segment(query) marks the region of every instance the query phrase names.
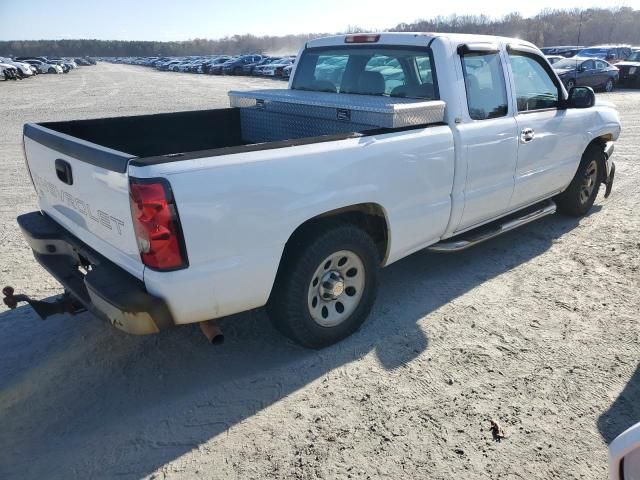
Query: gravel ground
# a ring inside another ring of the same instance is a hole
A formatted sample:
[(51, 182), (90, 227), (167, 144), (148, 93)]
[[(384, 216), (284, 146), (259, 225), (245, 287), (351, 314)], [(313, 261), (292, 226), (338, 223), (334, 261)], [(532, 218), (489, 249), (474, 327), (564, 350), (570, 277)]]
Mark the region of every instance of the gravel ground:
[[(190, 326), (149, 337), (129, 336), (88, 315), (53, 317), (42, 323), (29, 308), (0, 309), (0, 479), (199, 478), (389, 478), (393, 479), (606, 478), (607, 443), (622, 430), (640, 420), (640, 294), (640, 164), (640, 91), (620, 91), (601, 96), (619, 105), (625, 130), (616, 148), (617, 177), (613, 195), (606, 201), (601, 194), (591, 214), (579, 221), (555, 215), (460, 254), (445, 256), (420, 252), (383, 270), (380, 296), (369, 320), (357, 335), (320, 352), (301, 349), (275, 333), (261, 309), (222, 321), (227, 341), (219, 349), (206, 344), (198, 329)], [(0, 83), (0, 162), (1, 282), (40, 298), (59, 294), (60, 288), (36, 263), (15, 225), (15, 215), (35, 209), (35, 198), (24, 167), (20, 132), (24, 122), (136, 114), (226, 106), (226, 90), (286, 85), (254, 79), (162, 73), (138, 67), (102, 64), (58, 76), (46, 75), (26, 81)], [(488, 424), (493, 417), (505, 428), (507, 438), (494, 442)]]

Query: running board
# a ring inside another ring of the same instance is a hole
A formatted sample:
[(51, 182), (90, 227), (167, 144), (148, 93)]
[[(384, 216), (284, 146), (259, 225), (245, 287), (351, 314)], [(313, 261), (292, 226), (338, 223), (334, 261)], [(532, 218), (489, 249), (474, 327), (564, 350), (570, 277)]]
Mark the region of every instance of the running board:
[(553, 201), (549, 201), (544, 204), (538, 206), (533, 210), (529, 208), (492, 223), (488, 225), (456, 236), (428, 247), (428, 250), (444, 253), (461, 251), (529, 223), (556, 212), (556, 205)]

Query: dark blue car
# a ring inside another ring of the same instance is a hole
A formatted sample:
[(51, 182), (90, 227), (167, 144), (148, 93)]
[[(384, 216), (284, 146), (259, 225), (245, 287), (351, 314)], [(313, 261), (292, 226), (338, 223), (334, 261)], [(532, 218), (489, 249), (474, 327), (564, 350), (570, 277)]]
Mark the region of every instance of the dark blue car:
[(608, 92), (612, 91), (619, 78), (619, 72), (616, 67), (603, 60), (595, 58), (579, 57), (573, 57), (556, 62), (552, 66), (568, 90), (576, 86), (588, 86), (594, 89), (601, 89)]
[(232, 59), (222, 65), (222, 73), (226, 75), (241, 75), (244, 66), (248, 64), (259, 62), (262, 58), (262, 55), (245, 55)]

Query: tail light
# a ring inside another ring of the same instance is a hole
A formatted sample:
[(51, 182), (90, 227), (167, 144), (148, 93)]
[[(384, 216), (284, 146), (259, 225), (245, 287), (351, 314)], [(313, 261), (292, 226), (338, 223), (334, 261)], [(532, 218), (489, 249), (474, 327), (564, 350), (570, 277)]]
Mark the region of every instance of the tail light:
[(180, 269), (188, 266), (186, 252), (177, 210), (169, 183), (164, 179), (140, 179), (130, 178), (130, 203), (135, 233), (142, 261), (145, 265), (153, 269), (164, 271)]
[(345, 38), (345, 43), (374, 43), (378, 42), (380, 38), (380, 34), (358, 34), (354, 35), (347, 35)]

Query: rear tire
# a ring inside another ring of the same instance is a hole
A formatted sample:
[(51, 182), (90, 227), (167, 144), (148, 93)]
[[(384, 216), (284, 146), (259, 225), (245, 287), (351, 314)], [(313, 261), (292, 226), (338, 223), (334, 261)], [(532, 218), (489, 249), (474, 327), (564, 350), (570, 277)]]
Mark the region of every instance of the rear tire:
[(614, 83), (612, 79), (608, 79), (604, 86), (604, 91), (607, 92), (612, 92), (614, 89)]
[(327, 225), (326, 223), (307, 228), (290, 241), (278, 273), (267, 308), (270, 317), (275, 327), (286, 336), (303, 346), (316, 349), (331, 345), (349, 336), (359, 328), (369, 315), (377, 294), (379, 261), (379, 254), (371, 237), (362, 230), (352, 225), (338, 223)]
[(599, 190), (604, 174), (604, 153), (598, 145), (590, 145), (583, 155), (580, 164), (576, 173), (568, 188), (563, 192), (554, 198), (559, 212), (570, 216), (579, 217), (585, 215), (592, 207)]

